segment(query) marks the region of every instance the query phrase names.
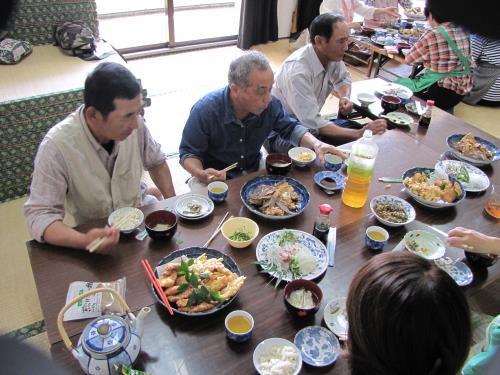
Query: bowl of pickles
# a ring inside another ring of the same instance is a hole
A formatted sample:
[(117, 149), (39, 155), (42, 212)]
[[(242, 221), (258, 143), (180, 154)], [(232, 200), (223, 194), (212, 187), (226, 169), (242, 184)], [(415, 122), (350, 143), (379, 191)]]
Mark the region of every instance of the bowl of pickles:
[(237, 248), (244, 248), (250, 246), (259, 234), (259, 228), (258, 224), (254, 221), (248, 218), (244, 217), (235, 217), (231, 218), (224, 223), (221, 229), (222, 235), (231, 246)]

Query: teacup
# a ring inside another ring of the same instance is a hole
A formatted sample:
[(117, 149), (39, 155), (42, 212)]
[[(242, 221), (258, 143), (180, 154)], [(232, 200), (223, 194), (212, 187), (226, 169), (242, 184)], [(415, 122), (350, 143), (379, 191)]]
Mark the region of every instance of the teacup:
[(332, 154), (326, 154), (325, 157), (324, 167), (328, 170), (335, 172), (339, 170), (341, 167), (343, 162), (342, 158), (336, 155)]
[(218, 203), (222, 202), (226, 199), (228, 192), (228, 185), (225, 183), (221, 181), (214, 181), (208, 185), (208, 195), (211, 200), (216, 203)]
[(235, 310), (227, 315), (225, 319), (225, 331), (228, 338), (236, 342), (240, 342), (247, 341), (251, 336), (253, 331), (254, 325), (254, 321), (252, 315), (245, 311), (241, 310)]
[(365, 236), (365, 241), (367, 246), (374, 250), (382, 250), (387, 243), (389, 238), (389, 234), (384, 228), (377, 226), (371, 226), (366, 229)]

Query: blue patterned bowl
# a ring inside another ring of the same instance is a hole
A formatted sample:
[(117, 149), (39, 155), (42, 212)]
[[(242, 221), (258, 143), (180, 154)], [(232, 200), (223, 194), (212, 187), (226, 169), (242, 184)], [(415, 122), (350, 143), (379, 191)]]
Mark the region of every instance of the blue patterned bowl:
[[(259, 176), (245, 183), (240, 190), (240, 197), (243, 203), (249, 211), (261, 217), (271, 220), (285, 220), (296, 216), (302, 213), (309, 203), (310, 199), (310, 196), (307, 188), (298, 181), (292, 178), (288, 177), (272, 175), (265, 176)], [(293, 187), (294, 191), (299, 195), (299, 199), (297, 203), (297, 208), (290, 211), (293, 213), (280, 216), (267, 215), (261, 212), (258, 207), (249, 203), (250, 196), (254, 192), (256, 188), (262, 185), (272, 185), (284, 181)]]
[(328, 170), (335, 172), (339, 170), (341, 168), (343, 161), (339, 156), (332, 154), (326, 154), (325, 157), (324, 167)]
[[(372, 212), (375, 216), (381, 223), (390, 227), (394, 227), (403, 226), (408, 224), (415, 220), (416, 214), (413, 206), (404, 200), (398, 197), (390, 195), (381, 195), (373, 198), (370, 202), (370, 208)], [(393, 211), (398, 208), (404, 210), (407, 218), (404, 222), (396, 222), (397, 220), (393, 218), (389, 219), (386, 215), (385, 219), (381, 214), (381, 210), (380, 209), (381, 205), (386, 206), (388, 211)]]
[(477, 166), (481, 166), (490, 164), (495, 161), (500, 159), (500, 149), (490, 142), (482, 138), (475, 136), (475, 141), (486, 147), (493, 154), (493, 158), (489, 160), (484, 160), (467, 156), (455, 149), (455, 144), (461, 140), (466, 134), (455, 134), (447, 137), (447, 144), (453, 156), (459, 159), (470, 163)]
[(336, 336), (326, 328), (318, 326), (310, 326), (302, 329), (297, 333), (294, 339), (294, 342), (301, 352), (303, 361), (311, 366), (320, 367), (329, 365), (335, 362), (340, 350), (339, 342)]
[[(366, 229), (365, 236), (365, 241), (367, 246), (374, 250), (382, 250), (387, 243), (389, 238), (389, 234), (384, 228), (377, 226), (371, 226)], [(380, 239), (373, 238), (374, 234), (380, 236)]]
[[(238, 342), (242, 342), (246, 341), (250, 339), (253, 331), (254, 325), (254, 320), (251, 314), (245, 311), (241, 310), (235, 310), (228, 314), (225, 319), (225, 332), (227, 337), (231, 340)], [(229, 323), (230, 319), (235, 317), (240, 316), (247, 320), (250, 324), (249, 330), (245, 332), (236, 332), (232, 330)]]
[(221, 181), (215, 181), (207, 185), (208, 191), (208, 197), (215, 203), (219, 203), (223, 202), (227, 198), (228, 192), (228, 185), (225, 183)]
[(344, 188), (346, 181), (346, 177), (338, 172), (326, 171), (320, 171), (314, 175), (314, 182), (320, 187), (325, 190), (330, 191), (334, 191), (341, 190)]

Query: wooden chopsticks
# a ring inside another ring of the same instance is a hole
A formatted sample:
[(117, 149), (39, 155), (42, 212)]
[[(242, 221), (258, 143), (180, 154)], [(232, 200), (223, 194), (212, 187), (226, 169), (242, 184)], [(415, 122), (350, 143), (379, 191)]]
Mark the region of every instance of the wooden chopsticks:
[(155, 275), (151, 266), (147, 259), (142, 259), (141, 263), (148, 276), (154, 287), (157, 292), (171, 315), (173, 315), (173, 311), (168, 300), (163, 291), (161, 287), (158, 279)]
[[(92, 253), (106, 240), (107, 236), (103, 236), (97, 238), (87, 245), (85, 249)], [(119, 221), (114, 224), (113, 224), (112, 228), (116, 228), (120, 229), (120, 227), (132, 216), (132, 212), (128, 214), (124, 215)]]
[[(236, 162), (232, 164), (222, 170), (222, 171), (227, 172), (237, 167), (238, 166), (238, 162)], [(208, 180), (210, 180), (214, 178), (214, 175), (210, 175), (208, 178)]]
[[(220, 231), (223, 225), (226, 218), (229, 214), (229, 212), (227, 212), (223, 218), (219, 223), (216, 229), (212, 235), (205, 243), (202, 247), (206, 248), (217, 235)], [(232, 216), (231, 215), (228, 219), (228, 220), (234, 217)]]

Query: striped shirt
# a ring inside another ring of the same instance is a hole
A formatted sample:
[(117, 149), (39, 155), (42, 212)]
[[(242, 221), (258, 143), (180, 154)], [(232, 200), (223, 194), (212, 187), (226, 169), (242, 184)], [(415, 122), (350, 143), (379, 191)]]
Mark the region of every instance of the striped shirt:
[[(478, 35), (472, 35), (471, 40), (472, 58), (478, 63), (485, 62), (493, 65), (500, 66), (500, 40), (495, 40)], [(500, 76), (496, 76), (498, 77), (492, 86), (482, 99), (490, 101), (500, 101)]]
[[(456, 69), (462, 69), (462, 65), (459, 58), (436, 28), (425, 32), (417, 42), (411, 49), (405, 60), (407, 64), (422, 64), (425, 68), (435, 72), (444, 73), (453, 71)], [(461, 28), (451, 23), (444, 23), (440, 25), (445, 29), (449, 36), (455, 43), (463, 55), (468, 59), (472, 66), (473, 63), (470, 58), (470, 38), (469, 34)], [(444, 88), (454, 91), (460, 95), (464, 95), (472, 89), (473, 79), (472, 69), (470, 74), (456, 77), (446, 77), (442, 78), (438, 81), (438, 85)]]

